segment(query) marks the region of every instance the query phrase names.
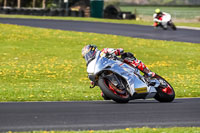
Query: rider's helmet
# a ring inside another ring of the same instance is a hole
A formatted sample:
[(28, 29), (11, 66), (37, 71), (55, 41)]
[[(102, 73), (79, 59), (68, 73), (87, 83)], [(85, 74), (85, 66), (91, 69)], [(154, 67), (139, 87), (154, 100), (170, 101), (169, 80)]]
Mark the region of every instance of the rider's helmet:
[(87, 63), (87, 64), (94, 59), (97, 51), (98, 50), (96, 45), (88, 44), (90, 45), (86, 45), (84, 48), (83, 46), (82, 53), (82, 57), (85, 58), (85, 59)]
[(155, 13), (157, 13), (157, 14), (161, 13), (161, 11), (158, 7), (156, 10), (155, 8)]

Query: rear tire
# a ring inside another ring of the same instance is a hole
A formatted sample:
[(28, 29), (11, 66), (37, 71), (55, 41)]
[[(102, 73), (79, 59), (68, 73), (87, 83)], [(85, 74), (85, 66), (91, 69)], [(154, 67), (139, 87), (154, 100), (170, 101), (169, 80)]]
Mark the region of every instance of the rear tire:
[(169, 25), (173, 30), (177, 30), (177, 29), (174, 23), (170, 21)]
[(127, 96), (123, 97), (114, 93), (109, 87), (109, 81), (101, 77), (100, 77), (98, 81), (98, 84), (103, 93), (108, 97), (118, 103), (128, 103), (128, 102), (130, 99), (130, 97), (128, 93), (127, 92)]
[(171, 29), (172, 28), (173, 30), (177, 30), (176, 26), (172, 23)]
[(159, 79), (165, 81), (163, 82), (167, 83), (168, 87), (162, 88), (164, 87), (159, 86), (161, 87), (156, 88), (157, 92), (154, 98), (158, 101), (161, 102), (172, 102), (173, 101), (175, 97), (175, 93), (173, 88), (165, 79), (160, 76), (156, 75), (156, 77), (159, 81)]

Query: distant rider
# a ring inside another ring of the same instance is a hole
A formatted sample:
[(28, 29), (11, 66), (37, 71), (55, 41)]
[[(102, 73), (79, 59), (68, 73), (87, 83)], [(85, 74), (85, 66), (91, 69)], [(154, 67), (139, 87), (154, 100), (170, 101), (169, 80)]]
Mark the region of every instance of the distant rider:
[(163, 21), (163, 17), (171, 17), (171, 15), (170, 14), (165, 12), (161, 12), (161, 10), (160, 9), (156, 9), (154, 14), (153, 15), (154, 27), (163, 26), (164, 29), (167, 29), (167, 24), (164, 23), (168, 23)]

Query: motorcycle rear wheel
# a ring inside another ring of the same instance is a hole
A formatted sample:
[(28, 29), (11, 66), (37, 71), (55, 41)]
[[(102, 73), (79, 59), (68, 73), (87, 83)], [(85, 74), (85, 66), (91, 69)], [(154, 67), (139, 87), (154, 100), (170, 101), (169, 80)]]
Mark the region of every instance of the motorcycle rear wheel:
[(128, 103), (128, 102), (130, 99), (130, 95), (127, 93), (124, 95), (117, 94), (117, 91), (116, 93), (112, 87), (114, 85), (108, 80), (104, 78), (100, 77), (98, 81), (98, 84), (100, 88), (105, 95), (113, 100), (118, 103)]
[(172, 22), (170, 22), (169, 25), (171, 28), (171, 29), (176, 30), (177, 30), (177, 29), (174, 23)]
[(167, 82), (167, 87), (164, 87), (160, 86), (156, 88), (157, 92), (157, 93), (154, 98), (158, 101), (161, 102), (172, 102), (174, 100), (175, 96), (175, 92), (173, 88), (165, 79), (158, 75), (156, 75), (156, 78), (159, 80), (161, 80), (165, 82), (166, 84)]

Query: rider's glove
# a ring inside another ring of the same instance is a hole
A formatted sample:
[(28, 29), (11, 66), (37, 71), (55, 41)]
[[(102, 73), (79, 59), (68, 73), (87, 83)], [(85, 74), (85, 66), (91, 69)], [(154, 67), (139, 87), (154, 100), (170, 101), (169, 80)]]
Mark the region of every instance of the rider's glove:
[(154, 22), (156, 22), (161, 23), (162, 21), (156, 18), (155, 17)]
[(156, 74), (154, 72), (151, 72), (147, 73), (148, 77), (154, 77)]
[(106, 57), (108, 58), (112, 58), (116, 56), (114, 52), (112, 53), (106, 53)]
[(118, 56), (124, 53), (124, 50), (121, 48), (119, 48), (115, 50), (115, 55)]
[(121, 54), (121, 58), (124, 59), (126, 58), (135, 59), (134, 55), (132, 53), (128, 52)]

